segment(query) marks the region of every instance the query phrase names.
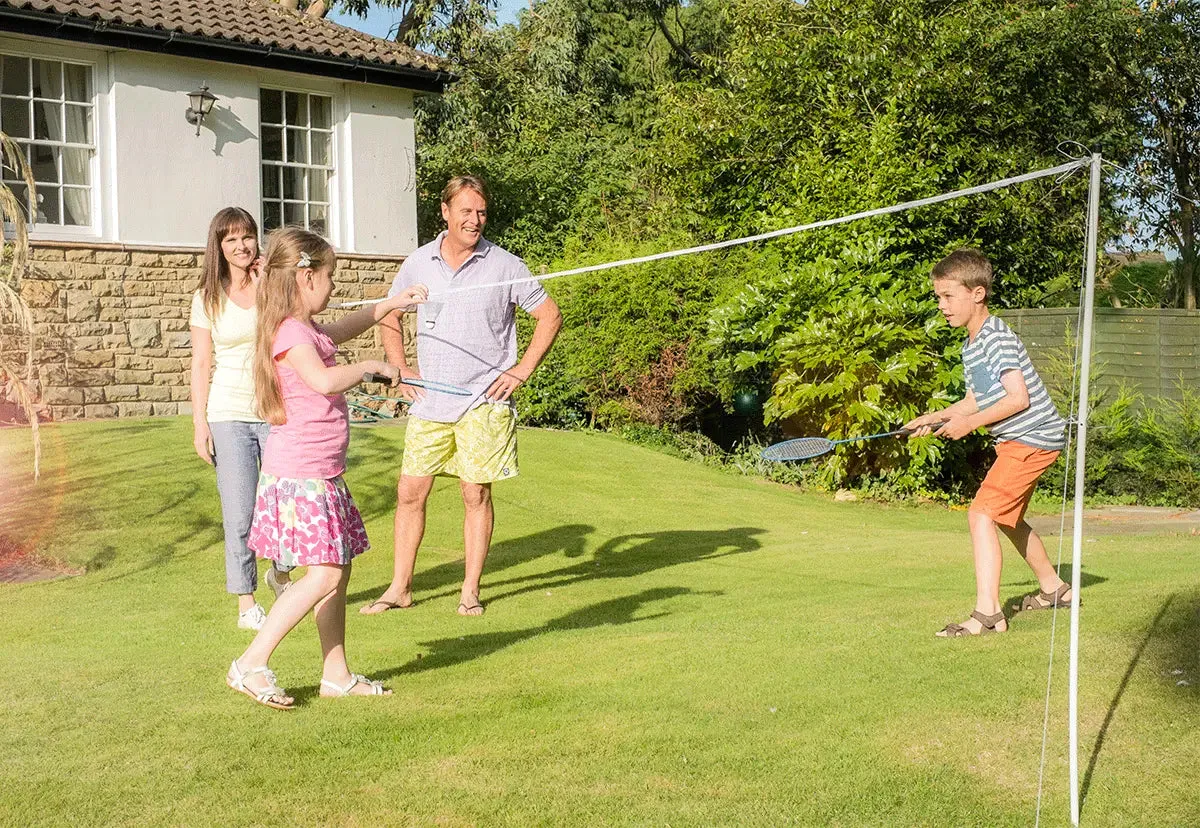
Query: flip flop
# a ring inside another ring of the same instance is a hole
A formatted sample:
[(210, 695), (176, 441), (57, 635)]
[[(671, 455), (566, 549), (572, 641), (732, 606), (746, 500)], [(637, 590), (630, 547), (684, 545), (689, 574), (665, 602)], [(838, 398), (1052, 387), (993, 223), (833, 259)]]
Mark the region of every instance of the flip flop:
[(1063, 583), (1058, 589), (1051, 593), (1040, 591), (1036, 594), (1025, 596), (1020, 605), (1020, 611), (1035, 610), (1042, 610), (1069, 607), (1071, 602), (1064, 599), (1064, 595), (1071, 590), (1071, 583)]
[[(458, 615), (465, 617), (478, 617), (483, 615), (485, 611), (484, 605), (477, 600), (474, 604), (469, 605), (461, 600), (458, 605)], [(477, 613), (472, 611), (477, 609), (481, 611)]]
[[(391, 602), (382, 599), (378, 599), (360, 608), (360, 614), (369, 615), (373, 615), (382, 614), (391, 610), (403, 610), (412, 608), (415, 604), (415, 600), (407, 604), (402, 604)], [(382, 610), (371, 611), (373, 607), (382, 606)]]

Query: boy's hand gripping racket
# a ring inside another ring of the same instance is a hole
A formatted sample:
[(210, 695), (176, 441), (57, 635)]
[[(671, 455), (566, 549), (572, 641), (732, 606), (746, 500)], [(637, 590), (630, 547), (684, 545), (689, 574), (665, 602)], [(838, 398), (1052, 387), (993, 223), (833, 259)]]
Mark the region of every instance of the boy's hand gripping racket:
[(819, 437), (806, 437), (787, 440), (772, 445), (761, 451), (761, 457), (766, 460), (776, 462), (801, 461), (818, 457), (828, 453), (838, 445), (861, 441), (908, 435), (912, 433), (908, 428), (882, 433), (835, 440)]
[[(453, 385), (423, 379), (405, 378), (401, 377), (398, 381), (404, 384), (458, 396), (471, 396), (472, 391)], [(392, 384), (392, 379), (384, 375), (368, 372), (363, 375), (363, 383), (380, 383), (388, 385)]]

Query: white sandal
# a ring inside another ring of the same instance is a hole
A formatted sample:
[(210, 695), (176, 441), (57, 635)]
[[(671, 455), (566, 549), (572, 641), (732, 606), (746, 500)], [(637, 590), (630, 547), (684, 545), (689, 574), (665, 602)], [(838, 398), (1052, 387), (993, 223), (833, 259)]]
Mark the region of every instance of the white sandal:
[(371, 689), (370, 693), (352, 695), (368, 695), (375, 696), (390, 695), (391, 691), (385, 688), (382, 682), (368, 679), (362, 675), (352, 673), (350, 680), (345, 686), (340, 686), (332, 682), (322, 679), (319, 684), (323, 688), (327, 688), (332, 691), (331, 697), (342, 697), (350, 695), (353, 688), (360, 684), (368, 685)]
[[(225, 680), (229, 687), (248, 696), (261, 704), (276, 709), (285, 710), (293, 708), (294, 701), (289, 699), (284, 690), (277, 685), (277, 678), (273, 671), (264, 666), (253, 668), (243, 673), (235, 658)], [(267, 682), (267, 686), (260, 691), (256, 691), (246, 686), (246, 678), (262, 673)]]

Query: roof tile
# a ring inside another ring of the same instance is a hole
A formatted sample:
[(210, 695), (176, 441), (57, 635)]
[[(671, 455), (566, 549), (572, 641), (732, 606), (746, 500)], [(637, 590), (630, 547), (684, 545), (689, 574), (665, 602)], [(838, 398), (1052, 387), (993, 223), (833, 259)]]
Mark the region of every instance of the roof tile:
[(78, 17), (108, 25), (137, 27), (184, 34), (207, 39), (272, 47), (303, 55), (345, 58), (385, 67), (405, 67), (433, 72), (447, 71), (439, 59), (405, 45), (375, 37), (321, 18), (313, 18), (288, 10), (269, 0), (0, 0), (0, 6)]

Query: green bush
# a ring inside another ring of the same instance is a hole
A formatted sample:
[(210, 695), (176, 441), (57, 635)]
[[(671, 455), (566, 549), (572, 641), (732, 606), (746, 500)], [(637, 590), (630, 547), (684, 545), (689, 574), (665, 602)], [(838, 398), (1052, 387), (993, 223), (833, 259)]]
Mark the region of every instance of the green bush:
[(1093, 414), (1087, 449), (1087, 494), (1115, 498), (1134, 498), (1137, 504), (1197, 508), (1200, 504), (1200, 395), (1194, 389), (1180, 385), (1180, 399), (1147, 398), (1127, 388), (1121, 388), (1112, 403)]

